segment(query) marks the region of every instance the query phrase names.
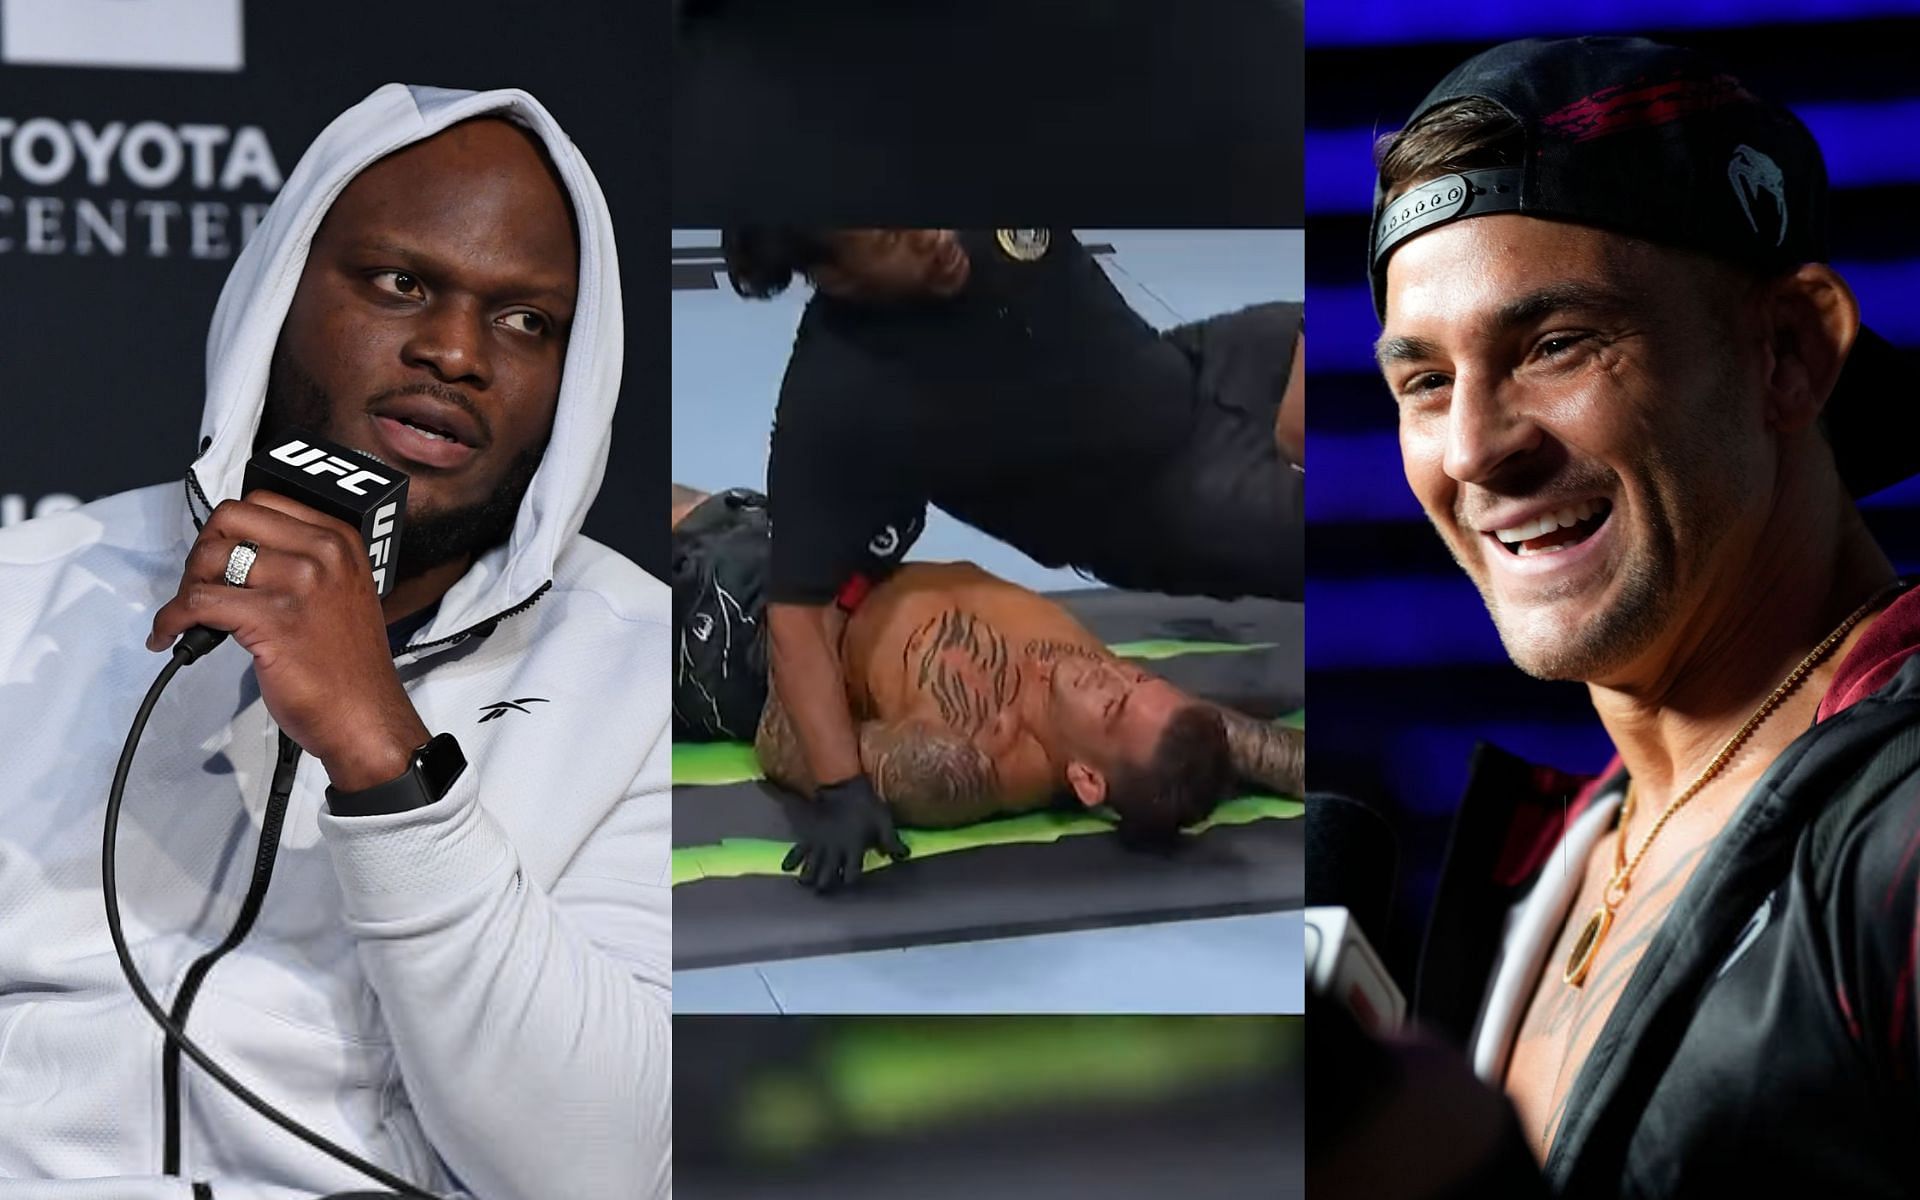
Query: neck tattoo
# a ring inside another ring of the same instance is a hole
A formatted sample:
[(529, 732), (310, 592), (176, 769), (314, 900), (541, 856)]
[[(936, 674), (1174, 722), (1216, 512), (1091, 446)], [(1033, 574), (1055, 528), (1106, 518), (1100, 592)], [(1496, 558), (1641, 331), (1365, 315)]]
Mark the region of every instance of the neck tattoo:
[(1111, 656), (1107, 652), (1090, 648), (1080, 644), (1047, 639), (1033, 639), (1025, 643), (1023, 650), (1028, 657), (1036, 661), (1049, 663), (1065, 658), (1074, 658), (1090, 660), (1103, 660)]

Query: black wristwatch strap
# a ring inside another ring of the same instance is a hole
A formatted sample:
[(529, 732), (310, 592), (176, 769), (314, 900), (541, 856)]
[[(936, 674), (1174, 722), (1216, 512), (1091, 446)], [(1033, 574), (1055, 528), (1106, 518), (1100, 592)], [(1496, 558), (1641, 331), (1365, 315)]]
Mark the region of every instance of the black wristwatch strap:
[(452, 734), (441, 733), (414, 752), (408, 770), (393, 780), (354, 792), (341, 792), (329, 786), (326, 791), (329, 812), (334, 816), (349, 817), (397, 813), (429, 805), (442, 798), (464, 771), (467, 762)]

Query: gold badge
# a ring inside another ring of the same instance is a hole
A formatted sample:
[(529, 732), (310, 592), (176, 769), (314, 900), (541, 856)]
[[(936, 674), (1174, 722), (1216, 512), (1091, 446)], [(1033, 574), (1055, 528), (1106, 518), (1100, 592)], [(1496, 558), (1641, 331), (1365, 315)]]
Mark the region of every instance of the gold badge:
[(999, 246), (1006, 255), (1018, 261), (1029, 262), (1038, 260), (1046, 254), (1050, 244), (1050, 230), (1043, 229), (996, 229), (996, 239)]

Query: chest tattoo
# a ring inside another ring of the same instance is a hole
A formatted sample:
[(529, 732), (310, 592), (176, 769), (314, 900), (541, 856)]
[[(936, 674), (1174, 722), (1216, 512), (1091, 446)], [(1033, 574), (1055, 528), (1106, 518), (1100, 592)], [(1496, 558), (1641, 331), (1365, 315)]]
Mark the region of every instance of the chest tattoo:
[(1550, 1143), (1573, 1097), (1572, 1083), (1627, 986), (1643, 954), (1664, 923), (1667, 912), (1711, 843), (1705, 839), (1689, 847), (1657, 875), (1636, 884), (1632, 901), (1623, 911), (1609, 939), (1610, 947), (1583, 988), (1573, 988), (1562, 983), (1552, 965), (1565, 959), (1578, 923), (1577, 916), (1588, 908), (1588, 888), (1582, 890), (1543, 978), (1520, 1029), (1519, 1042), (1549, 1047), (1555, 1066), (1550, 1105), (1539, 1136), (1542, 1147)]
[(971, 737), (1015, 701), (1020, 689), (1020, 674), (1013, 668), (1005, 635), (976, 615), (956, 608), (944, 611), (915, 630), (906, 643), (901, 656), (915, 692), (933, 699), (946, 723), (956, 731)]

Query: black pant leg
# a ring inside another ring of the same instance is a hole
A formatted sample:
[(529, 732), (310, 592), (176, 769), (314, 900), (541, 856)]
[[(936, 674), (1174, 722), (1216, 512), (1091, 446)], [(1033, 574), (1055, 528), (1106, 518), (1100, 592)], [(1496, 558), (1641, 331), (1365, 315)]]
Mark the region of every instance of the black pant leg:
[(709, 497), (674, 529), (672, 563), (674, 606), (673, 724), (676, 741), (752, 741), (768, 695), (768, 640), (765, 613), (771, 539), (766, 496), (748, 489), (732, 489)]
[(1300, 304), (1260, 304), (1171, 330), (1163, 335), (1186, 354), (1196, 369), (1196, 408), (1191, 439), (1139, 493), (1142, 500), (1114, 518), (1130, 526), (1114, 551), (1083, 565), (1105, 582), (1127, 588), (1230, 598), (1253, 596), (1298, 601), (1304, 590), (1304, 473), (1283, 457), (1275, 437), (1275, 423), (1290, 374), (1302, 317)]

